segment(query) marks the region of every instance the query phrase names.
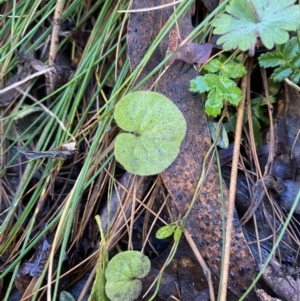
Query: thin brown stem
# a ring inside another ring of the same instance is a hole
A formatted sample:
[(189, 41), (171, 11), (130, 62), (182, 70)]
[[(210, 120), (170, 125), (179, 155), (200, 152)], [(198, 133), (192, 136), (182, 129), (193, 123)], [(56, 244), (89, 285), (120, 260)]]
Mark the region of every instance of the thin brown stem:
[(49, 56), (49, 67), (53, 67), (56, 59), (58, 46), (59, 42), (59, 36), (61, 25), (61, 21), (64, 7), (65, 3), (65, 0), (58, 0), (56, 8), (54, 14), (52, 24), (52, 32), (50, 45)]
[[(244, 75), (242, 82), (242, 87), (243, 95), (242, 100), (238, 108), (238, 111), (236, 127), (234, 147), (232, 163), (231, 178), (229, 192), (229, 200), (227, 212), (226, 217), (227, 218), (226, 225), (226, 235), (224, 253), (224, 261), (222, 266), (223, 270), (222, 273), (221, 284), (220, 301), (226, 301), (227, 292), (228, 276), (230, 256), (231, 236), (233, 225), (233, 216), (235, 205), (235, 198), (237, 178), (238, 166), (240, 151), (241, 139), (243, 124), (243, 120), (245, 104), (247, 79), (248, 75)], [(249, 64), (249, 61), (246, 63)]]
[(268, 86), (266, 72), (264, 68), (261, 68), (262, 79), (265, 92), (269, 115), (270, 123), (270, 133), (269, 152), (268, 159), (266, 167), (265, 166), (264, 176), (269, 174), (272, 169), (273, 164), (275, 156), (275, 137), (274, 133), (273, 114), (273, 107), (270, 102)]

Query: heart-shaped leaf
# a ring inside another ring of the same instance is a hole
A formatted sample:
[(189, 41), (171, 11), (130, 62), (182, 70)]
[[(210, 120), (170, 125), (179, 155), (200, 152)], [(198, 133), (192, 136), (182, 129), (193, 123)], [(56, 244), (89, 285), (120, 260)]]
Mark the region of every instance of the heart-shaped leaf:
[(149, 273), (151, 265), (148, 257), (137, 251), (125, 251), (114, 256), (109, 262), (106, 268), (105, 272), (105, 276), (107, 281), (105, 287), (105, 291), (109, 299), (113, 301), (131, 301), (135, 299), (140, 295), (142, 288), (142, 284), (140, 279), (144, 277)]
[(222, 35), (217, 42), (218, 44), (222, 44), (223, 49), (227, 50), (239, 48), (244, 51), (250, 49), (256, 42), (258, 37), (260, 37), (263, 44), (269, 49), (274, 48), (274, 43), (279, 44), (285, 44), (288, 40), (289, 36), (287, 31), (295, 31), (300, 23), (299, 5), (293, 5), (295, 1), (291, 0), (269, 1), (271, 0), (231, 0), (225, 9), (227, 13), (222, 14), (211, 23), (215, 27), (214, 34), (218, 34)]
[(155, 92), (145, 91), (138, 91), (127, 95), (116, 105), (114, 115), (116, 122), (120, 128), (130, 133), (122, 133), (117, 136), (115, 144), (115, 157), (125, 168), (129, 172), (140, 175), (150, 175), (159, 173), (168, 167), (174, 161), (177, 156), (186, 131), (186, 123), (182, 114), (173, 102), (161, 94)]

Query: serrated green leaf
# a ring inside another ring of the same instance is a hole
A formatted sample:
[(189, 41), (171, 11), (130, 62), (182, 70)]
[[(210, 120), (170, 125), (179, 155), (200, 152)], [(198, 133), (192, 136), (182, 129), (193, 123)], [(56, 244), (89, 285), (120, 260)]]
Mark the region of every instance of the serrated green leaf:
[(210, 90), (216, 87), (219, 83), (219, 76), (214, 74), (207, 74), (204, 76), (204, 80), (206, 84), (209, 89)]
[(240, 88), (236, 86), (234, 87), (232, 87), (228, 88), (223, 94), (223, 90), (222, 93), (223, 98), (231, 104), (235, 106), (238, 106), (242, 98), (242, 92)]
[(286, 65), (282, 66), (281, 66), (275, 69), (271, 77), (274, 81), (279, 82), (283, 81), (284, 79), (289, 77), (293, 72), (293, 69), (288, 66), (284, 66)]
[(294, 72), (291, 76), (291, 80), (295, 83), (298, 84), (300, 80), (300, 72), (298, 71)]
[(217, 86), (217, 87), (222, 93), (228, 89), (232, 87), (236, 87), (236, 83), (232, 80), (226, 75), (223, 75), (223, 74), (219, 76), (219, 82)]
[(271, 49), (273, 48), (275, 43), (278, 44), (283, 44), (287, 42), (289, 38), (289, 36), (288, 32), (279, 28), (274, 27), (271, 31), (268, 32), (263, 30), (262, 31), (260, 34), (261, 40), (263, 44), (264, 44), (266, 48)]
[(299, 47), (297, 37), (292, 37), (292, 38), (288, 40), (286, 44), (284, 44), (283, 51), (283, 55), (286, 60), (288, 60), (294, 57), (299, 51)]
[(292, 37), (285, 45), (276, 46), (276, 51), (269, 53), (264, 54), (259, 57), (259, 64), (263, 67), (268, 68), (266, 67), (270, 67), (281, 66), (276, 69), (272, 75), (273, 80), (279, 82), (285, 78), (292, 75), (291, 71), (296, 69), (300, 67), (300, 58), (298, 41), (296, 37)]
[(205, 103), (205, 111), (208, 116), (216, 117), (217, 116), (220, 114), (223, 107), (223, 102), (222, 95), (219, 90), (213, 89), (209, 92), (208, 97)]
[(204, 70), (205, 70), (211, 73), (215, 73), (219, 71), (221, 67), (222, 64), (220, 60), (218, 59), (214, 59), (209, 62), (209, 63), (204, 66)]
[(242, 64), (234, 62), (230, 62), (222, 66), (221, 70), (222, 74), (224, 74), (228, 76), (233, 79), (242, 77), (245, 73), (246, 75), (246, 70), (244, 66)]
[(264, 104), (267, 104), (264, 102), (264, 98), (260, 96), (252, 99), (251, 100), (251, 107), (253, 107), (258, 106), (258, 107)]
[(160, 228), (156, 233), (156, 238), (160, 239), (164, 239), (172, 235), (176, 227), (176, 225), (172, 224), (168, 225), (167, 225)]
[(218, 39), (217, 44), (222, 44), (223, 49), (227, 50), (239, 48), (244, 51), (247, 50), (256, 43), (258, 35), (260, 36), (262, 43), (269, 49), (273, 48), (275, 43), (280, 44), (286, 43), (289, 37), (287, 31), (295, 31), (300, 23), (299, 5), (294, 5), (294, 0), (279, 1), (259, 0), (246, 1), (244, 0), (231, 0), (225, 9), (227, 13), (224, 13), (211, 22), (215, 28), (213, 33), (223, 35)]
[(218, 56), (218, 58), (222, 64), (226, 64), (224, 63), (228, 62), (228, 58), (229, 60), (228, 56), (222, 53)]
[(105, 287), (105, 291), (108, 297), (112, 301), (131, 301), (135, 299), (140, 295), (142, 288), (142, 284), (140, 279), (144, 277), (149, 273), (150, 269), (150, 261), (148, 257), (137, 251), (125, 251), (114, 256), (109, 262), (106, 268), (105, 272), (105, 276), (107, 281)]
[(283, 58), (283, 54), (276, 51), (272, 52), (268, 52), (264, 54), (261, 54), (258, 59), (259, 61), (259, 65), (264, 68), (275, 67), (285, 63), (285, 59)]
[(180, 227), (176, 227), (175, 232), (174, 230), (174, 235), (173, 237), (175, 242), (179, 242), (180, 239), (182, 235), (182, 231), (183, 232), (181, 228)]
[(300, 53), (299, 53), (293, 57), (290, 62), (290, 66), (295, 69), (300, 68)]
[[(259, 96), (259, 97), (252, 99), (251, 100), (251, 106), (254, 107), (263, 107), (267, 106), (267, 101), (265, 97)], [(276, 102), (276, 100), (274, 96), (269, 96), (270, 103), (272, 103)]]
[(191, 80), (190, 85), (190, 89), (188, 89), (192, 92), (201, 93), (205, 92), (209, 90), (209, 88), (206, 84), (204, 78), (204, 76), (197, 76), (196, 78)]
[(161, 94), (155, 92), (145, 91), (139, 91), (127, 95), (116, 105), (114, 115), (116, 122), (120, 128), (131, 133), (122, 133), (117, 136), (115, 143), (115, 157), (125, 168), (129, 172), (140, 175), (150, 175), (159, 173), (168, 167), (174, 161), (178, 154), (181, 143), (185, 135), (186, 129), (186, 122), (180, 110), (167, 98)]
[[(259, 120), (263, 121), (264, 123), (268, 125), (269, 123), (269, 115), (268, 117), (266, 106), (257, 105), (252, 107), (252, 116), (254, 116)], [(252, 104), (252, 101), (251, 102)]]
[(279, 53), (280, 53), (284, 54), (283, 53), (284, 44), (280, 45), (279, 44), (275, 44), (275, 51)]
[[(249, 28), (243, 26), (245, 25), (243, 20), (236, 20), (233, 27), (231, 24), (233, 18), (228, 15), (222, 15), (211, 23), (217, 28), (213, 32), (214, 34), (223, 35), (217, 40), (217, 44), (220, 45), (222, 44), (222, 48), (227, 51), (238, 48), (244, 51), (248, 50), (250, 47), (256, 43), (256, 35), (252, 33), (254, 32), (254, 27), (253, 25)], [(244, 35), (243, 39), (241, 39), (241, 35)], [(243, 30), (240, 29), (243, 28)]]
[[(262, 107), (267, 105), (267, 102), (265, 97), (260, 96), (252, 99), (251, 100), (251, 107)], [(275, 97), (271, 95), (269, 97), (270, 103), (275, 103), (276, 101)]]

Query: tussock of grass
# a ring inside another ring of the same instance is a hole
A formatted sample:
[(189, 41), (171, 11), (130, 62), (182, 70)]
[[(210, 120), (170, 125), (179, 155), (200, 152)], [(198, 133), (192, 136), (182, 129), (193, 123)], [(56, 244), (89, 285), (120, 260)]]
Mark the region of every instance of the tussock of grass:
[[(35, 77), (22, 85), (18, 85), (19, 92), (9, 106), (1, 108), (1, 129), (4, 136), (13, 127), (14, 121), (24, 110), (22, 105), (42, 109), (43, 114), (38, 124), (36, 118), (29, 119), (30, 127), (21, 129), (21, 135), (13, 139), (1, 139), (1, 151), (2, 155), (0, 184), (2, 197), (0, 205), (4, 212), (1, 217), (0, 239), (1, 239), (0, 251), (3, 269), (0, 279), (9, 279), (9, 286), (3, 300), (8, 300), (21, 265), (46, 237), (52, 247), (47, 262), (37, 282), (32, 282), (24, 296), (31, 296), (31, 300), (37, 300), (39, 290), (45, 290), (42, 286), (42, 279), (48, 276), (48, 283), (54, 280), (51, 299), (56, 301), (63, 266), (81, 247), (82, 242), (88, 230), (94, 223), (94, 218), (105, 199), (111, 200), (112, 190), (116, 187), (115, 176), (116, 165), (113, 158), (113, 142), (117, 132), (113, 121), (112, 114), (115, 103), (126, 92), (139, 88), (134, 86), (137, 76), (163, 37), (177, 19), (172, 17), (155, 41), (138, 68), (129, 74), (129, 62), (126, 56), (126, 23), (129, 15), (117, 11), (129, 9), (129, 1), (95, 1), (90, 2), (75, 0), (66, 3), (62, 14), (61, 31), (57, 48), (58, 56), (67, 55), (72, 64), (64, 61), (72, 69), (72, 74), (68, 81), (47, 92), (44, 76)], [(23, 1), (1, 3), (0, 76), (2, 88), (10, 85), (9, 79), (16, 74), (21, 63), (15, 51), (32, 55), (48, 65), (48, 53), (51, 37), (51, 25), (57, 2)], [(65, 161), (57, 159), (20, 160), (19, 154), (13, 149), (16, 145), (29, 150), (46, 151), (59, 149), (64, 143), (76, 138), (77, 153)], [(82, 275), (94, 265), (98, 254), (94, 254), (88, 262), (79, 268)], [(179, 17), (191, 6), (192, 0), (179, 5), (175, 15)], [(7, 175), (11, 170), (11, 166), (15, 166), (13, 179), (20, 179), (20, 184), (12, 186)], [(107, 240), (110, 248), (117, 242), (110, 230), (107, 234)], [(129, 192), (139, 180), (135, 179), (128, 188)], [(164, 65), (162, 63), (155, 73)]]

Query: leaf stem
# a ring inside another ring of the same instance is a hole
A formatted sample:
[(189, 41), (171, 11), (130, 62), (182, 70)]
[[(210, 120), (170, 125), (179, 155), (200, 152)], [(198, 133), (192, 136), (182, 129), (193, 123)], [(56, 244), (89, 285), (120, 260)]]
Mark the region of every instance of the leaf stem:
[(242, 87), (243, 95), (242, 100), (238, 108), (238, 112), (236, 128), (232, 165), (230, 180), (229, 196), (228, 207), (226, 217), (227, 218), (226, 225), (226, 235), (224, 251), (223, 268), (222, 273), (221, 284), (220, 301), (226, 301), (227, 292), (228, 276), (230, 256), (231, 234), (233, 226), (233, 216), (235, 205), (235, 198), (237, 177), (238, 165), (240, 150), (241, 139), (243, 124), (244, 109), (245, 105), (246, 91), (247, 76), (250, 75), (244, 75), (242, 82)]

